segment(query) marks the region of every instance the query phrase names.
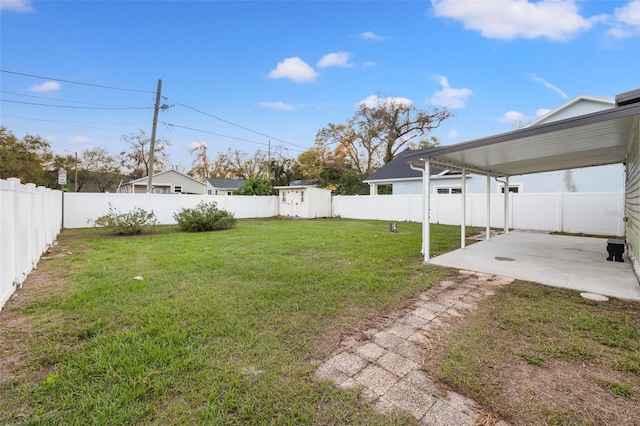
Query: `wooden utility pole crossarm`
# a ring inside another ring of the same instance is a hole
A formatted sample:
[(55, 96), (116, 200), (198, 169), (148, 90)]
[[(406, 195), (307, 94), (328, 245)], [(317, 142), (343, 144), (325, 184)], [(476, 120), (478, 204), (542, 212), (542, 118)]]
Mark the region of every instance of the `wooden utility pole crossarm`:
[(161, 92), (162, 84), (162, 80), (160, 78), (158, 82), (154, 112), (153, 122), (151, 135), (149, 155), (148, 170), (147, 189), (147, 193), (152, 193), (152, 179), (154, 167), (154, 157), (155, 141), (157, 124), (158, 114), (160, 106)]

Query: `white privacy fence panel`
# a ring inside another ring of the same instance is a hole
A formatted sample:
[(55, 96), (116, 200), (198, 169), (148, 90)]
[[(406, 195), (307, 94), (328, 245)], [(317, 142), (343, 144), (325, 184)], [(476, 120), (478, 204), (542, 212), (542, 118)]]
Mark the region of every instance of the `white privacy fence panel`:
[(344, 196), (340, 195), (332, 197), (332, 213), (333, 217), (338, 217), (359, 219), (382, 220), (407, 221), (422, 222), (422, 195), (410, 194), (403, 194), (404, 195), (372, 196), (365, 196), (361, 195), (349, 196)]
[(64, 228), (84, 228), (93, 226), (93, 221), (98, 217), (108, 213), (110, 205), (115, 211), (123, 213), (139, 208), (149, 211), (153, 211), (160, 224), (175, 224), (174, 214), (178, 212), (183, 208), (192, 208), (201, 202), (216, 202), (218, 208), (226, 210), (233, 214), (237, 218), (253, 218), (278, 216), (278, 199), (274, 196), (224, 196), (173, 194), (126, 194), (94, 193), (65, 193)]
[(0, 309), (13, 293), (18, 285), (22, 283), (31, 270), (35, 268), (41, 256), (55, 239), (60, 231), (62, 216), (62, 192), (30, 184), (22, 185), (19, 179), (12, 178), (5, 180), (0, 179)]
[[(527, 193), (509, 194), (508, 224), (510, 228), (533, 230), (591, 234), (598, 235), (624, 235), (624, 192), (571, 193), (562, 192), (554, 193)], [(333, 196), (333, 216), (347, 218), (422, 222), (423, 199), (422, 195), (402, 194), (403, 195)], [(462, 194), (432, 194), (430, 201), (430, 223), (460, 225), (462, 218)], [(485, 227), (487, 194), (468, 194), (466, 205), (466, 225)], [(490, 194), (490, 227), (504, 228), (504, 194)]]

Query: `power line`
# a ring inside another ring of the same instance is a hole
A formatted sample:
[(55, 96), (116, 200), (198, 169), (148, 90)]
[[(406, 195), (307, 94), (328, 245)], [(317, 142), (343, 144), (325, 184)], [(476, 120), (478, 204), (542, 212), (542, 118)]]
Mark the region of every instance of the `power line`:
[(0, 72), (10, 74), (23, 76), (37, 78), (47, 80), (53, 80), (66, 83), (81, 85), (100, 88), (114, 90), (127, 91), (131, 92), (146, 93), (155, 93), (154, 91), (150, 91), (135, 89), (124, 88), (112, 86), (101, 85), (81, 82), (50, 77), (41, 76), (18, 72), (5, 70), (0, 69)]
[(105, 110), (142, 110), (153, 109), (153, 107), (96, 107), (76, 106), (66, 105), (48, 104), (19, 101), (8, 100), (4, 99), (0, 99), (0, 102), (4, 102), (21, 104), (50, 107), (66, 108), (77, 109), (82, 109)]
[(175, 100), (164, 97), (166, 100), (194, 111), (215, 119), (248, 131), (270, 139), (278, 141), (282, 143), (300, 148), (306, 150), (307, 148), (266, 134), (232, 122), (190, 106), (179, 102)]
[[(102, 106), (106, 107), (110, 107), (129, 108), (121, 105), (99, 104), (95, 103), (87, 102), (72, 100), (68, 100), (55, 98), (55, 101), (62, 102), (75, 103), (89, 105)], [(53, 99), (41, 96), (29, 95), (13, 92), (0, 90), (0, 94), (1, 93), (31, 98), (49, 100)]]
[[(226, 138), (240, 141), (252, 143), (265, 146), (269, 146), (269, 144), (267, 143), (255, 141), (237, 137), (221, 134), (200, 129), (169, 123), (159, 121), (163, 124), (172, 127), (180, 128), (184, 129), (212, 135)], [(288, 148), (284, 148), (292, 151), (301, 152), (305, 152), (300, 150)]]

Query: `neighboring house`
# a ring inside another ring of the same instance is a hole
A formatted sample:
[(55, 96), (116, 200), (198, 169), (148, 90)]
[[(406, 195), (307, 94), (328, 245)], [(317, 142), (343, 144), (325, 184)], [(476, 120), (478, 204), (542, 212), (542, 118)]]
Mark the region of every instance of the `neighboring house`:
[(246, 183), (246, 180), (240, 179), (212, 178), (206, 178), (206, 195), (232, 195), (241, 187)]
[[(174, 170), (167, 170), (153, 175), (152, 180), (152, 187), (151, 192), (155, 194), (193, 194), (204, 195), (206, 187), (205, 183), (191, 177), (187, 175)], [(121, 193), (146, 193), (147, 189), (148, 177), (142, 178), (130, 181), (122, 185), (119, 191)]]
[(277, 186), (273, 188), (279, 191), (278, 200), (279, 198), (279, 215), (293, 217), (310, 218), (331, 217), (331, 190), (327, 189), (318, 188), (314, 185), (297, 185), (293, 184), (288, 186)]
[[(509, 182), (510, 192), (555, 192), (559, 191), (580, 192), (619, 191), (624, 190), (624, 166), (620, 164), (609, 165), (516, 176), (511, 176)], [(422, 172), (412, 170), (408, 164), (400, 164), (396, 159), (408, 156), (414, 151), (405, 151), (365, 180), (371, 186), (371, 195), (378, 194), (378, 186), (391, 185), (393, 194), (422, 194)], [(539, 126), (565, 119), (614, 108), (615, 100), (606, 98), (582, 95), (567, 102), (523, 127), (528, 128)], [(459, 193), (461, 189), (460, 172), (456, 176), (448, 171), (433, 168), (430, 183), (430, 193)], [(486, 189), (486, 178), (467, 173), (467, 192), (484, 193)], [(504, 193), (504, 183), (494, 179), (492, 183), (492, 192)]]
[[(392, 194), (396, 195), (405, 194), (422, 194), (422, 173), (418, 170), (412, 169), (405, 158), (415, 152), (415, 150), (406, 150), (398, 155), (391, 161), (368, 177), (364, 182), (370, 185), (370, 195), (378, 195), (381, 189), (386, 194)], [(460, 193), (461, 189), (460, 179), (461, 173), (456, 171), (452, 171), (435, 168), (431, 169), (431, 184), (432, 192), (447, 193)]]

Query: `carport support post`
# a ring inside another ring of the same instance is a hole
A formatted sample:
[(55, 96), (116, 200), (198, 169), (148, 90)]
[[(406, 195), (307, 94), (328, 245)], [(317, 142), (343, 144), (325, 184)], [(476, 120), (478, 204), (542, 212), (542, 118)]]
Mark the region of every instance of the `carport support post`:
[(486, 235), (485, 240), (489, 240), (490, 236), (490, 198), (491, 200), (490, 193), (490, 187), (491, 177), (488, 173), (486, 177), (487, 178), (486, 197)]
[(461, 240), (461, 248), (465, 249), (466, 243), (466, 199), (467, 195), (466, 186), (466, 170), (463, 166), (462, 171), (461, 188), (462, 195), (462, 199), (461, 230), (461, 234), (460, 236)]
[(426, 158), (423, 174), (423, 200), (424, 204), (423, 217), (423, 249), (424, 261), (426, 264), (429, 260), (430, 254), (430, 160)]
[(505, 180), (504, 191), (504, 233), (507, 234), (509, 229), (508, 222), (508, 217), (509, 185), (509, 176), (506, 176)]

